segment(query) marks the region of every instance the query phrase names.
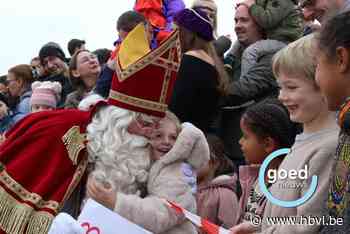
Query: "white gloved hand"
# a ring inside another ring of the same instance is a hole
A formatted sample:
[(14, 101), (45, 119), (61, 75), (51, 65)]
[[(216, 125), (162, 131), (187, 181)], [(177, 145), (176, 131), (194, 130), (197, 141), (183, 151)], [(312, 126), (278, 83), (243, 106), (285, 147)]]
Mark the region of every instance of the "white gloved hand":
[(84, 228), (82, 228), (80, 224), (72, 217), (69, 214), (65, 213), (59, 213), (54, 219), (52, 223), (49, 231), (48, 234), (84, 234), (85, 232)]

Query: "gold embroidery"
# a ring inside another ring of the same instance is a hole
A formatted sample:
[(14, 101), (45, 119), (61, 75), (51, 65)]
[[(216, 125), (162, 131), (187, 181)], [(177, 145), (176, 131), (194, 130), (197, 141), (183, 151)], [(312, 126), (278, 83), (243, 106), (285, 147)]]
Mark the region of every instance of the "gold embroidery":
[(339, 112), (337, 118), (338, 116), (338, 124), (341, 128), (343, 125), (346, 113), (348, 113), (350, 109), (350, 103), (348, 97), (346, 101), (343, 105), (342, 103), (342, 105)]
[(345, 209), (349, 199), (347, 193), (344, 193), (340, 196), (343, 196), (340, 201), (336, 202), (335, 203), (334, 198), (332, 194), (333, 193), (329, 193), (328, 198), (327, 205), (330, 210), (332, 210), (332, 214), (333, 212), (335, 216), (336, 214), (336, 217), (342, 217), (343, 215), (344, 209)]
[(68, 157), (72, 160), (73, 164), (73, 165), (77, 165), (78, 161), (78, 157), (81, 150), (85, 148), (85, 146), (86, 134), (82, 134), (81, 135), (79, 126), (72, 126), (74, 127), (70, 128), (62, 138), (64, 144), (68, 152)]
[[(4, 188), (0, 187), (0, 228), (8, 234), (18, 234), (22, 233), (31, 234), (44, 234), (48, 232), (49, 228), (54, 217), (51, 213), (44, 211), (36, 211), (30, 206), (28, 204), (19, 202), (4, 190)], [(26, 228), (28, 224), (28, 228)]]
[(0, 177), (0, 182), (3, 184), (24, 202), (29, 202), (31, 203), (39, 209), (45, 208), (57, 211), (59, 206), (58, 202), (52, 200), (46, 201), (42, 199), (42, 197), (35, 193), (32, 193), (27, 190), (21, 185), (17, 182), (16, 182), (5, 170), (1, 172)]
[(60, 209), (61, 209), (63, 205), (70, 196), (74, 190), (77, 186), (81, 179), (84, 174), (88, 164), (88, 160), (86, 156), (88, 155), (84, 155), (84, 157), (78, 165), (72, 180), (66, 192), (62, 201)]
[(340, 160), (344, 162), (348, 169), (349, 167), (350, 169), (350, 146), (347, 144), (346, 144), (342, 147), (341, 152)]
[[(42, 197), (35, 193), (31, 193), (16, 181), (6, 172), (5, 167), (1, 162), (0, 166), (4, 168), (0, 175), (0, 182), (5, 187), (0, 186), (0, 228), (9, 234), (17, 234), (21, 233), (32, 234), (47, 234), (54, 216), (63, 205), (65, 200), (69, 197), (81, 179), (87, 166), (87, 158), (83, 158), (79, 164), (62, 202), (60, 206), (58, 202), (52, 200), (48, 201), (43, 200)], [(14, 193), (21, 201), (19, 201), (10, 194)], [(11, 191), (11, 193), (6, 192), (5, 188)], [(51, 213), (42, 209), (52, 210)]]
[(346, 182), (341, 179), (343, 178), (340, 178), (337, 174), (335, 177), (335, 187), (336, 191), (340, 191), (344, 189), (345, 183)]
[(131, 105), (142, 108), (146, 108), (150, 110), (164, 112), (167, 110), (167, 105), (156, 102), (151, 101), (134, 97), (126, 95), (116, 91), (112, 90), (110, 90), (109, 98), (118, 101), (123, 102), (123, 103)]
[[(164, 75), (163, 84), (162, 88), (159, 102), (162, 103), (166, 103), (166, 99), (167, 93), (169, 86), (169, 84), (171, 76), (171, 69), (166, 69), (166, 71)], [(170, 61), (172, 60), (174, 56), (173, 50), (172, 48), (169, 52), (168, 59)]]
[[(168, 71), (168, 70), (172, 71), (177, 72), (179, 68), (179, 64), (176, 62), (160, 57), (151, 64), (156, 65), (165, 69)], [(172, 53), (175, 51), (171, 50), (171, 54)], [(174, 57), (173, 55), (172, 57)]]
[(54, 217), (53, 215), (47, 212), (43, 211), (39, 211), (33, 213), (31, 218), (30, 218), (26, 232), (26, 234), (40, 234), (40, 233), (44, 234), (48, 233), (50, 227)]

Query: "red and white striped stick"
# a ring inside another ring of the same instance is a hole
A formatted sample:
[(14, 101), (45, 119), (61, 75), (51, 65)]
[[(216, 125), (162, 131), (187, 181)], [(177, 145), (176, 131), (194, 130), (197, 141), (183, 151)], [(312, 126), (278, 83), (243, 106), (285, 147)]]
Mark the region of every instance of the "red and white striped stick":
[(212, 223), (205, 219), (201, 218), (201, 217), (190, 212), (184, 209), (178, 205), (172, 202), (166, 200), (166, 204), (177, 212), (184, 215), (187, 219), (200, 228), (208, 234), (228, 234), (232, 233), (230, 231), (226, 229), (216, 225)]

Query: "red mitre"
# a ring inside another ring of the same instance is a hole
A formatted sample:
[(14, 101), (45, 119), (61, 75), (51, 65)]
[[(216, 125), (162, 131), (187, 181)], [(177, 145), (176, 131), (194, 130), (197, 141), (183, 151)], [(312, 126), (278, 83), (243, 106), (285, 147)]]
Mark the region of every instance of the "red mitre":
[(57, 110), (55, 111), (47, 111), (31, 114), (14, 126), (6, 135), (6, 140), (0, 147), (0, 233), (18, 234), (22, 233), (35, 234), (42, 234), (47, 233), (52, 220), (79, 182), (87, 166), (87, 160), (85, 146), (85, 134), (87, 125), (91, 122), (92, 113), (78, 110)]
[[(123, 54), (122, 47), (118, 52), (116, 59), (116, 74), (113, 78), (109, 96), (108, 103), (123, 108), (159, 117), (164, 117), (167, 106), (170, 100), (177, 74), (180, 65), (181, 51), (178, 31), (175, 30), (161, 43), (159, 47), (151, 51), (146, 50), (142, 56), (135, 56), (135, 62), (129, 62), (127, 66), (123, 66), (123, 58), (120, 56)], [(132, 56), (132, 52), (139, 53), (143, 49), (136, 50), (132, 47), (137, 47), (136, 43), (132, 43), (126, 39), (121, 43), (121, 48), (124, 44), (130, 43), (130, 46), (123, 46), (134, 51), (129, 53), (125, 52), (127, 59)], [(128, 37), (134, 37), (133, 33), (129, 32)], [(136, 28), (135, 32), (141, 28)]]

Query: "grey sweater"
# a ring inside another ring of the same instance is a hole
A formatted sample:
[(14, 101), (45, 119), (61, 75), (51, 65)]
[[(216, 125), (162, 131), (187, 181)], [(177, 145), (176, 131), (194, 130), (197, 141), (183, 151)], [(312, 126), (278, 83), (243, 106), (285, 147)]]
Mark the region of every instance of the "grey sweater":
[[(302, 134), (297, 136), (295, 143), (292, 147), (290, 152), (283, 161), (279, 168), (289, 171), (293, 169), (300, 170), (308, 166), (308, 179), (304, 180), (297, 179), (293, 180), (288, 179), (283, 180), (279, 180), (271, 186), (271, 193), (276, 198), (289, 201), (301, 198), (308, 190), (310, 186), (312, 176), (317, 174), (318, 182), (316, 190), (312, 197), (303, 204), (294, 208), (286, 208), (275, 205), (268, 201), (264, 213), (264, 221), (262, 225), (262, 233), (278, 233), (289, 234), (306, 233), (310, 234), (319, 232), (320, 226), (314, 225), (269, 225), (265, 222), (267, 217), (309, 216), (320, 217), (327, 214), (326, 203), (329, 186), (329, 180), (334, 163), (334, 155), (336, 148), (339, 129), (334, 120), (334, 125), (330, 126), (325, 130), (310, 134)], [(283, 185), (297, 184), (303, 184), (303, 187), (293, 188), (287, 188)]]

